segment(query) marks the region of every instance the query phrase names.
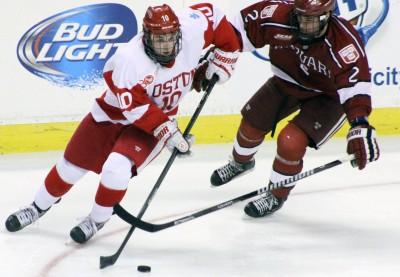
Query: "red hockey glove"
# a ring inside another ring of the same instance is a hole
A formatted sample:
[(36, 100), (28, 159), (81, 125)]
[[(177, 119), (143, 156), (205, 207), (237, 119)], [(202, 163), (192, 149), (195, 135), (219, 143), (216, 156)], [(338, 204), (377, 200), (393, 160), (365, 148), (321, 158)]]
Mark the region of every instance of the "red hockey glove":
[(365, 167), (367, 163), (374, 161), (378, 159), (380, 155), (379, 147), (376, 140), (376, 133), (375, 128), (371, 126), (365, 118), (356, 118), (351, 124), (351, 128), (348, 133), (347, 138), (348, 143), (347, 146), (347, 154), (354, 154), (356, 159), (352, 161), (353, 167), (357, 167), (361, 170)]

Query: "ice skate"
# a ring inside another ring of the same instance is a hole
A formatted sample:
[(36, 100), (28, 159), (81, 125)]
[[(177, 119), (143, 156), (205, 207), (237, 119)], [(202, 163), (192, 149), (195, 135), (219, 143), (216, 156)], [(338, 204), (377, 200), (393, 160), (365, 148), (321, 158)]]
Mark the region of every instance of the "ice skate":
[(10, 215), (7, 219), (5, 224), (6, 228), (9, 232), (15, 232), (20, 230), (31, 224), (36, 221), (43, 215), (48, 211), (48, 209), (44, 211), (40, 210), (33, 202), (32, 204)]
[(220, 186), (227, 183), (233, 179), (234, 178), (249, 172), (254, 168), (255, 164), (255, 160), (251, 159), (249, 162), (245, 163), (240, 163), (233, 160), (231, 160), (225, 165), (217, 169), (212, 173), (210, 181), (213, 186)]
[(265, 195), (260, 198), (257, 199), (250, 202), (245, 206), (244, 210), (247, 215), (254, 218), (263, 217), (272, 214), (278, 210), (282, 207), (285, 201), (284, 199), (280, 198), (277, 197), (272, 194), (272, 192), (268, 191)]
[(80, 244), (87, 242), (90, 239), (104, 226), (105, 222), (101, 223), (96, 223), (90, 216), (86, 216), (81, 222), (70, 231), (70, 237), (76, 242)]

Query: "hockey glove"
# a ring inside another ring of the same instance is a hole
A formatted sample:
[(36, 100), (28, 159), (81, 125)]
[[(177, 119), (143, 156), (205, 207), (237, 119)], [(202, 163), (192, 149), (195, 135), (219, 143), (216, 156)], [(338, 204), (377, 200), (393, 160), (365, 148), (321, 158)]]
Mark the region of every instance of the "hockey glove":
[(195, 70), (195, 74), (194, 75), (192, 84), (192, 88), (196, 90), (197, 92), (206, 91), (210, 82), (206, 78), (206, 71), (209, 65), (209, 59), (216, 47), (210, 47), (204, 55), (202, 55)]
[(153, 134), (157, 139), (165, 144), (168, 149), (172, 152), (176, 148), (178, 151), (178, 155), (183, 155), (190, 154), (189, 150), (191, 146), (190, 142), (184, 138), (182, 134), (178, 128), (175, 120), (170, 120), (163, 123), (154, 130)]
[(378, 159), (380, 155), (379, 147), (376, 140), (376, 133), (375, 128), (370, 125), (369, 124), (366, 118), (357, 118), (351, 122), (351, 128), (347, 135), (347, 154), (355, 154), (355, 160), (352, 161), (352, 166), (361, 169), (365, 168), (366, 164), (370, 162), (374, 161)]
[(193, 78), (192, 87), (194, 89), (198, 92), (204, 91), (207, 89), (209, 82), (206, 78), (205, 76), (209, 63), (206, 59), (202, 59), (199, 63), (196, 68), (195, 73)]
[[(177, 157), (180, 158), (188, 158), (193, 156), (193, 152), (190, 149), (193, 144), (194, 144), (195, 140), (195, 136), (191, 134), (186, 135), (188, 136), (184, 136), (184, 139), (188, 142), (189, 146), (189, 151), (188, 151), (184, 153), (178, 151), (178, 153)], [(175, 148), (168, 148), (168, 146), (167, 145), (168, 150), (172, 153), (174, 149)]]
[(212, 54), (208, 57), (209, 64), (206, 71), (206, 79), (210, 80), (215, 73), (219, 77), (218, 84), (222, 84), (229, 80), (232, 75), (235, 68), (235, 65), (238, 59), (239, 55), (239, 51), (233, 52), (226, 52), (216, 48)]

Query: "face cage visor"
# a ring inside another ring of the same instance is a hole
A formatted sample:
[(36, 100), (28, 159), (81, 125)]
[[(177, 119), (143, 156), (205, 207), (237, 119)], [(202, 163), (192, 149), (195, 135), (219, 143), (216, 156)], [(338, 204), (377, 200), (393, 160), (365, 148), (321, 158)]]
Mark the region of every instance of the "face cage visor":
[(150, 31), (144, 28), (144, 39), (145, 51), (148, 56), (154, 61), (159, 63), (162, 65), (166, 65), (173, 61), (181, 50), (181, 45), (182, 35), (180, 29), (174, 32), (157, 34)]
[(309, 44), (321, 37), (325, 34), (328, 26), (328, 22), (330, 17), (330, 12), (319, 15), (304, 15), (299, 13), (295, 13), (294, 18), (297, 29), (297, 36), (302, 44)]

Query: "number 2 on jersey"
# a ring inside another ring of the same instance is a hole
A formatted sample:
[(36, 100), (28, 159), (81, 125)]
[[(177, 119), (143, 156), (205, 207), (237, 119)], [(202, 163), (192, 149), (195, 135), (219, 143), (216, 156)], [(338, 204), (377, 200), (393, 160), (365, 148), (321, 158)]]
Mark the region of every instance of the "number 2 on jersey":
[(355, 67), (352, 68), (352, 73), (350, 77), (349, 78), (349, 82), (352, 83), (357, 83), (358, 81), (357, 76), (360, 71), (360, 69), (359, 68), (355, 66)]

